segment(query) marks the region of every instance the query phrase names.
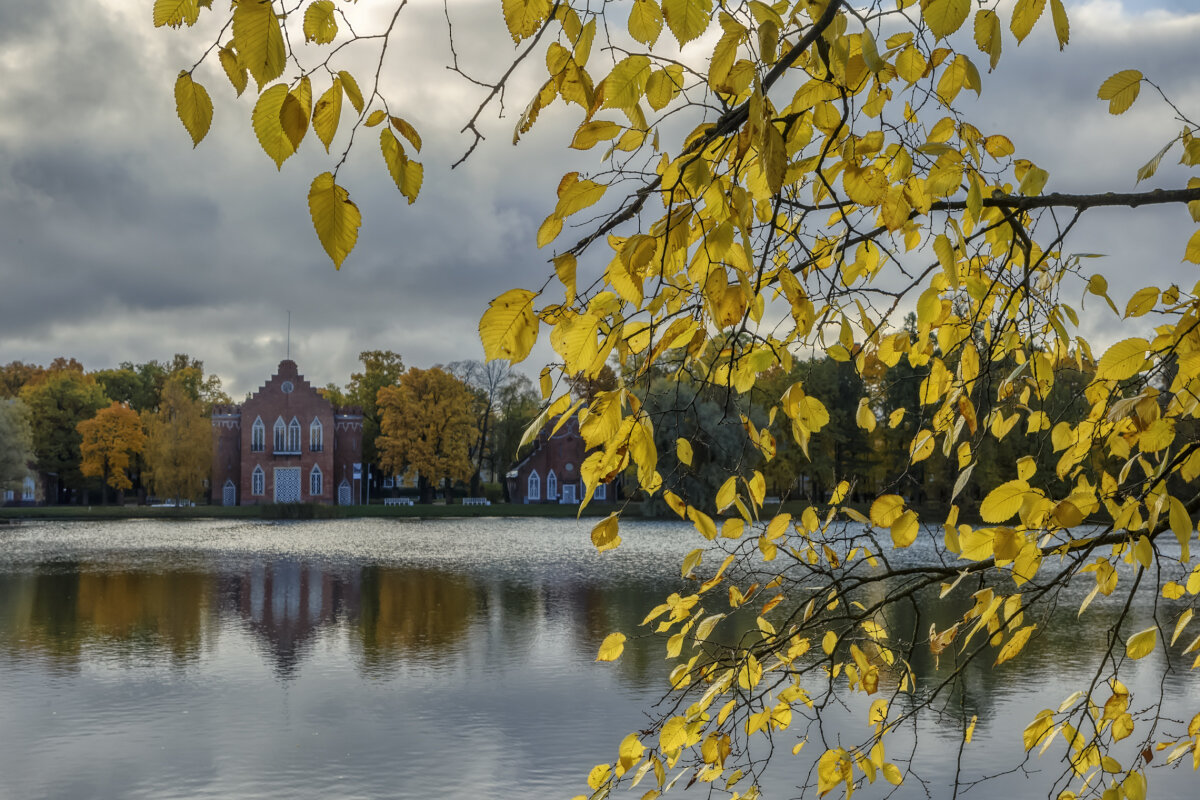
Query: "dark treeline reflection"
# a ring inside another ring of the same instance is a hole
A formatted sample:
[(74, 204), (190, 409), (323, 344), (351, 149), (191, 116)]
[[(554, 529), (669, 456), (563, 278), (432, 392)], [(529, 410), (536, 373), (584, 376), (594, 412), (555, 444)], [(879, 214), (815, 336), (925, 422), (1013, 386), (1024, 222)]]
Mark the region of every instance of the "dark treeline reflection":
[[(238, 629), (249, 634), (261, 655), (281, 679), (299, 675), (318, 641), (331, 636), (343, 642), (364, 677), (382, 677), (411, 664), (453, 659), (475, 646), (535, 646), (538, 633), (552, 629), (573, 656), (590, 661), (604, 636), (617, 629), (635, 633), (644, 613), (670, 589), (653, 581), (606, 584), (582, 579), (533, 581), (471, 575), (426, 567), (338, 564), (281, 558), (256, 560), (229, 569), (216, 564), (210, 572), (94, 569), (85, 563), (46, 563), (33, 572), (0, 573), (0, 657), (41, 662), (70, 672), (96, 657), (149, 664), (189, 665), (215, 646), (217, 638)], [(665, 667), (661, 642), (650, 636), (630, 638), (624, 659), (615, 667), (626, 680), (643, 686), (659, 679)]]

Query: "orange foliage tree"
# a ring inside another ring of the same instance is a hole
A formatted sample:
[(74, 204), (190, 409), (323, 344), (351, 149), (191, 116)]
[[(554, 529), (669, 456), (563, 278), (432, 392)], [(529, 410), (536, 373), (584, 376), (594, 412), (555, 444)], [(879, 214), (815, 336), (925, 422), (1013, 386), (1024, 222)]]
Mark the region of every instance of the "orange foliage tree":
[(139, 415), (126, 405), (114, 402), (109, 407), (102, 409), (91, 419), (78, 424), (77, 429), (82, 437), (81, 447), (82, 459), (81, 470), (83, 475), (89, 477), (101, 477), (106, 485), (118, 490), (124, 490), (132, 487), (132, 482), (127, 474), (133, 454), (141, 453), (146, 442)]

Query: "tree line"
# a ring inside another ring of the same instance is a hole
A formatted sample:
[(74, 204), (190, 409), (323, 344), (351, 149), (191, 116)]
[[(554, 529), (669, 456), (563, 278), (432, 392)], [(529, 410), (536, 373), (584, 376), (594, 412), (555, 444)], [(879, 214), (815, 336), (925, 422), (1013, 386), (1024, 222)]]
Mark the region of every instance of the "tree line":
[[(0, 367), (0, 488), (19, 490), (31, 470), (45, 479), (46, 503), (123, 501), (125, 492), (194, 501), (205, 497), (212, 456), (210, 419), (213, 405), (231, 403), (218, 375), (205, 373), (203, 361), (179, 353), (171, 361), (123, 362), (116, 368), (87, 371), (77, 359), (60, 357), (46, 366), (15, 361)], [(513, 461), (524, 429), (538, 412), (538, 398), (528, 378), (500, 362), (460, 361), (427, 369), (406, 368), (400, 355), (387, 349), (361, 352), (360, 367), (344, 386), (332, 382), (318, 391), (335, 406), (361, 406), (364, 418), (363, 457), (375, 491), (380, 491), (384, 476), (411, 474), (419, 476), (419, 495), (428, 502), (439, 485), (448, 488), (457, 483), (473, 495), (482, 495), (484, 479), (502, 482), (503, 473)]]

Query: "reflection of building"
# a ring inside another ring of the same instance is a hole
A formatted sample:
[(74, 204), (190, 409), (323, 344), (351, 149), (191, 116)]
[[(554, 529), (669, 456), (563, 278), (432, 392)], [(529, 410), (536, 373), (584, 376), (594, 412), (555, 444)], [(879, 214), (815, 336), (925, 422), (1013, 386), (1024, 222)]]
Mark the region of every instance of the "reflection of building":
[[(579, 471), (585, 456), (585, 447), (576, 419), (572, 418), (555, 431), (553, 421), (542, 430), (533, 444), (531, 452), (506, 474), (509, 496), (514, 503), (552, 503), (575, 504), (583, 499), (584, 490)], [(591, 502), (614, 502), (616, 498), (616, 480), (598, 485)]]
[(347, 575), (337, 575), (319, 566), (291, 560), (255, 564), (247, 574), (225, 577), (221, 593), (265, 645), (280, 674), (291, 675), (319, 630), (343, 616), (358, 617), (360, 602), (360, 582), (358, 569), (350, 570)]
[(362, 413), (358, 407), (336, 409), (305, 381), (292, 360), (281, 361), (277, 373), (241, 406), (215, 406), (212, 415), (213, 436), (212, 503), (226, 505), (302, 502), (352, 504), (358, 499), (361, 480)]

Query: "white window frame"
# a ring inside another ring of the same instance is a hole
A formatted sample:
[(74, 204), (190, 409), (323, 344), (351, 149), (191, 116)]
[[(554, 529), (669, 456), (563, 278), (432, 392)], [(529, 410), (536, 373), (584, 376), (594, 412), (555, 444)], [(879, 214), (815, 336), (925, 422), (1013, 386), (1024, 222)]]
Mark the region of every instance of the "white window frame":
[(252, 474), (251, 490), (251, 494), (255, 496), (261, 496), (265, 494), (265, 472), (260, 464), (256, 466)]
[(252, 426), (251, 447), (251, 452), (262, 452), (265, 448), (265, 425), (259, 415)]
[(607, 500), (607, 484), (602, 482), (598, 484), (594, 493), (594, 499), (599, 500)]
[(386, 489), (390, 489), (394, 488), (395, 484), (395, 477), (385, 477), (382, 481), (382, 488)]
[(301, 452), (301, 426), (297, 417), (293, 417), (288, 425), (287, 432), (287, 453), (295, 453), (297, 454)]
[(546, 481), (546, 498), (549, 500), (553, 500), (557, 499), (558, 493), (558, 483), (555, 471), (552, 468), (548, 473)]
[(310, 451), (315, 452), (323, 452), (323, 426), (318, 417), (314, 417), (310, 425)]
[(273, 425), (273, 452), (278, 453), (286, 452), (287, 426), (280, 415)]
[(526, 500), (541, 500), (540, 477), (535, 469), (528, 475), (526, 490)]
[(323, 491), (323, 475), (318, 464), (313, 466), (309, 476), (309, 494), (313, 497), (319, 497)]

